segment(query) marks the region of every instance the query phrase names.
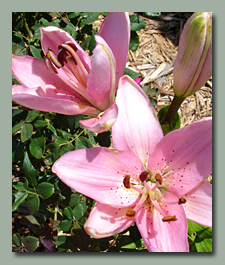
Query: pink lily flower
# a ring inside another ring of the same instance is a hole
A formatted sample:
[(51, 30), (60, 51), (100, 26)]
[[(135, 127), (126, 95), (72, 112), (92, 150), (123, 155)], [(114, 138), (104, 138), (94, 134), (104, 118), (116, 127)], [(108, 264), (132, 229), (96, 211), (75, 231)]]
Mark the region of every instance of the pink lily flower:
[(206, 118), (180, 129), (171, 132), (164, 136), (160, 125), (152, 105), (143, 91), (135, 82), (125, 75), (120, 80), (116, 100), (119, 110), (118, 117), (112, 128), (112, 138), (115, 149), (95, 148), (77, 150), (67, 153), (57, 160), (53, 166), (52, 171), (67, 185), (79, 192), (97, 201), (84, 227), (87, 233), (95, 238), (107, 237), (122, 232), (135, 222), (147, 247), (150, 252), (162, 251), (167, 252), (189, 252), (187, 218), (206, 226), (212, 226), (212, 185), (205, 181), (212, 171), (212, 118)]
[(115, 123), (118, 113), (118, 107), (114, 101), (119, 79), (124, 73), (129, 46), (130, 32), (129, 14), (125, 12), (112, 12), (107, 15), (102, 24), (98, 35), (95, 36), (96, 46), (91, 57), (89, 57), (76, 41), (66, 32), (56, 27), (50, 26), (45, 28), (41, 28), (41, 43), (45, 62), (29, 56), (12, 56), (12, 72), (21, 85), (13, 85), (12, 100), (17, 103), (28, 108), (48, 112), (54, 112), (69, 115), (85, 114), (94, 117), (90, 119), (80, 121), (81, 125), (95, 132), (100, 132), (107, 131)]

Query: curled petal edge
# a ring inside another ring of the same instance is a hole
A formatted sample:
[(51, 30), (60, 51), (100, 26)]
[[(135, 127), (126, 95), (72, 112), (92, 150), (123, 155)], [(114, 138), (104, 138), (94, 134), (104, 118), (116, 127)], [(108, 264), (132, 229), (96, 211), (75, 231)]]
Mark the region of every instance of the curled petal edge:
[(104, 110), (106, 111), (100, 113), (96, 118), (92, 118), (87, 120), (80, 120), (79, 123), (85, 128), (91, 131), (96, 133), (100, 133), (108, 131), (114, 124), (117, 118), (118, 114), (118, 108), (116, 104), (116, 102), (113, 102), (108, 109)]

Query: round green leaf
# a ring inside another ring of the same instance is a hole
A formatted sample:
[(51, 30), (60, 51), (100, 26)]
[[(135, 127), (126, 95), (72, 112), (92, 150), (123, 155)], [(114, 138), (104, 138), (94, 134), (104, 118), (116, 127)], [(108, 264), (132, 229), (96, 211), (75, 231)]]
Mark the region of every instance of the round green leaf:
[(37, 192), (40, 196), (41, 198), (46, 199), (48, 198), (53, 194), (54, 190), (54, 185), (50, 183), (46, 182), (44, 182), (40, 183), (37, 187)]
[(70, 220), (74, 219), (73, 218), (73, 211), (72, 210), (69, 206), (65, 208), (64, 211), (65, 216)]
[(76, 206), (75, 207), (73, 210), (73, 214), (75, 218), (77, 221), (81, 219), (86, 211), (87, 210), (87, 206), (85, 201), (82, 201), (81, 203)]
[(37, 137), (35, 136), (33, 137), (31, 137), (29, 147), (29, 149), (31, 153), (35, 158), (39, 159), (43, 156), (45, 149), (45, 142), (46, 140), (44, 136)]
[(70, 230), (72, 222), (72, 220), (64, 220), (60, 223), (59, 227), (61, 227), (59, 228), (63, 230), (63, 232), (68, 232)]
[(24, 238), (23, 239), (23, 243), (25, 248), (27, 252), (32, 252), (36, 250), (39, 245), (39, 243), (38, 238), (37, 238), (33, 236), (28, 236)]
[(27, 199), (26, 204), (27, 207), (30, 212), (31, 215), (34, 215), (39, 210), (40, 204), (40, 200), (38, 196), (34, 196), (32, 197)]
[(21, 244), (22, 244), (20, 235), (17, 233), (15, 234), (13, 234), (12, 238), (13, 242), (17, 245), (15, 246), (21, 246)]

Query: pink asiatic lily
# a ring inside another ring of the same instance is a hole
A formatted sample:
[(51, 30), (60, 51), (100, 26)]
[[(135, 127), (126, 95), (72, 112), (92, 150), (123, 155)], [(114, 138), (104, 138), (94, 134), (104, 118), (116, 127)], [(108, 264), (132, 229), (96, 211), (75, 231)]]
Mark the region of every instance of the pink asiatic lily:
[(114, 123), (118, 114), (118, 109), (115, 101), (115, 94), (119, 79), (124, 73), (129, 46), (130, 34), (130, 25), (128, 12), (112, 12), (107, 15), (103, 22), (98, 35), (95, 36), (96, 46), (91, 57), (89, 57), (76, 41), (65, 31), (56, 27), (50, 26), (45, 28), (41, 28), (41, 43), (45, 58), (45, 62), (29, 56), (12, 56), (12, 72), (21, 85), (13, 85), (12, 100), (17, 103), (28, 108), (49, 112), (54, 112), (69, 115), (85, 114), (94, 117), (90, 119), (80, 121), (81, 125), (95, 132), (100, 132), (107, 131)]
[(138, 85), (128, 77), (124, 76), (120, 80), (116, 100), (119, 110), (118, 118), (112, 128), (112, 138), (115, 149), (99, 148), (77, 150), (64, 154), (53, 166), (52, 171), (66, 184), (77, 191), (86, 195), (97, 201), (84, 227), (87, 233), (95, 238), (107, 237), (122, 232), (135, 222), (149, 251), (178, 252), (189, 252), (188, 237), (188, 229), (187, 218), (206, 226), (212, 226), (212, 185), (205, 181), (212, 171), (212, 118), (206, 118), (180, 129), (171, 132), (164, 136), (160, 125), (154, 110), (146, 95)]

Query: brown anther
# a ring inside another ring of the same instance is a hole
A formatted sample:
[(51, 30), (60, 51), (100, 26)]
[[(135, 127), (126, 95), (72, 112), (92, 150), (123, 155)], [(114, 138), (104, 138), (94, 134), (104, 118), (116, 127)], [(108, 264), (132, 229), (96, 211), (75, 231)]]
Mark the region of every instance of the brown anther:
[(143, 171), (139, 176), (140, 181), (143, 182), (146, 180), (149, 173), (147, 171)]
[(124, 183), (125, 188), (130, 188), (130, 175), (125, 175), (123, 181), (123, 185)]
[(160, 186), (162, 184), (162, 180), (163, 180), (161, 175), (158, 173), (155, 175), (155, 180), (159, 182)]
[(62, 48), (62, 49), (59, 50), (57, 57), (58, 61), (62, 64), (63, 67), (66, 61), (66, 57), (68, 56), (68, 54), (66, 50)]
[(69, 41), (64, 44), (66, 44), (70, 46), (72, 48), (74, 48), (72, 49), (76, 52), (78, 49), (74, 43), (70, 41)]
[(135, 216), (136, 212), (134, 210), (130, 209), (129, 208), (126, 212), (126, 216), (131, 217)]
[(175, 215), (173, 216), (167, 216), (163, 218), (162, 219), (163, 223), (164, 222), (176, 221), (177, 219)]
[(185, 204), (186, 203), (186, 199), (182, 197), (180, 198), (179, 199), (178, 204), (180, 205), (181, 204)]

